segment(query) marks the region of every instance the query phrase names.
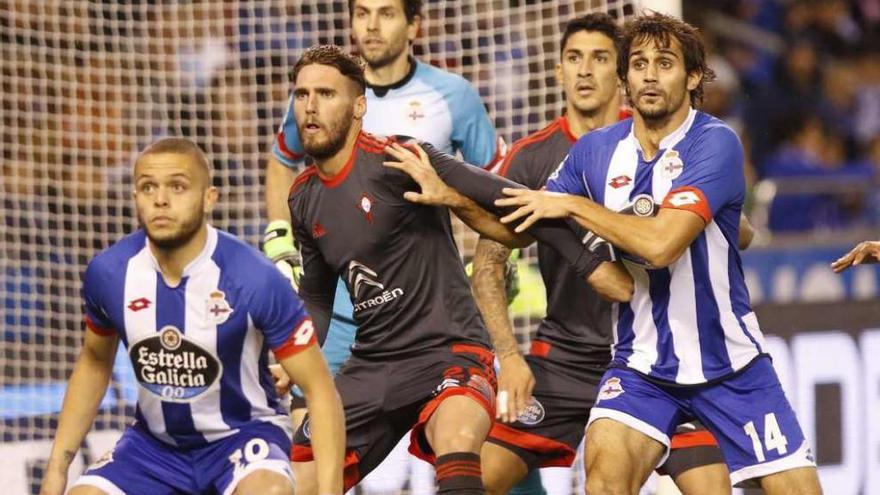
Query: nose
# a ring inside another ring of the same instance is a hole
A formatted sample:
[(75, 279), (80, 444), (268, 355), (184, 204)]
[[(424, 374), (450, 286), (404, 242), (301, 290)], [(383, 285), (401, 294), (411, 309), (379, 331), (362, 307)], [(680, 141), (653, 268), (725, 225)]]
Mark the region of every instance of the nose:
[(652, 63), (647, 65), (648, 66), (644, 73), (644, 77), (646, 81), (657, 81), (658, 75), (658, 71), (657, 64)]
[(368, 18), (367, 27), (368, 31), (379, 31), (379, 17), (377, 13), (371, 13)]
[(168, 206), (168, 201), (169, 195), (167, 187), (158, 187), (154, 196), (154, 203), (156, 207), (163, 206)]
[(312, 114), (316, 113), (317, 109), (317, 97), (316, 93), (310, 93), (306, 101), (305, 109), (307, 114)]
[(592, 75), (592, 70), (593, 66), (592, 59), (588, 56), (583, 58), (578, 68), (578, 75), (582, 77), (586, 77)]

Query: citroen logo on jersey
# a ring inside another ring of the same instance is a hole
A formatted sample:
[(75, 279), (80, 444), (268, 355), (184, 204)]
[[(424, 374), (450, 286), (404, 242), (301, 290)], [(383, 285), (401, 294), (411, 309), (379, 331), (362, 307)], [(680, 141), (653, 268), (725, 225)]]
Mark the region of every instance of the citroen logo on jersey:
[[(377, 273), (363, 264), (352, 259), (349, 264), (348, 281), (348, 285), (355, 301), (354, 308), (355, 313), (367, 309), (376, 307), (398, 298), (405, 293), (401, 288), (395, 288), (386, 290), (384, 285), (379, 281), (379, 277)], [(366, 298), (362, 297), (370, 286), (381, 292), (378, 296)]]
[(349, 285), (352, 289), (355, 299), (359, 298), (362, 288), (366, 285), (375, 287), (380, 290), (384, 290), (384, 286), (378, 280), (378, 274), (374, 271), (359, 262), (352, 260), (349, 264), (349, 272), (348, 279)]

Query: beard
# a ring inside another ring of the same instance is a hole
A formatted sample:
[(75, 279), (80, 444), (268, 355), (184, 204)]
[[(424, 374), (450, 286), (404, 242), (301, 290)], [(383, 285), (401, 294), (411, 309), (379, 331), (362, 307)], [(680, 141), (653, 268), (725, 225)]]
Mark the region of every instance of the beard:
[(202, 213), (204, 204), (200, 203), (196, 209), (199, 213), (183, 219), (176, 230), (169, 232), (168, 231), (160, 232), (153, 231), (147, 222), (142, 219), (139, 213), (139, 221), (151, 243), (157, 247), (164, 250), (170, 250), (178, 248), (186, 244), (195, 237), (205, 221), (205, 217)]
[(304, 151), (310, 156), (315, 159), (321, 160), (329, 158), (335, 155), (344, 145), (353, 121), (353, 109), (349, 108), (339, 119), (329, 125), (325, 126), (327, 136), (326, 140), (320, 141), (314, 137), (306, 138), (307, 134), (304, 133), (305, 124), (298, 125)]
[(667, 92), (663, 92), (660, 105), (644, 105), (640, 104), (641, 98), (637, 98), (632, 102), (635, 109), (642, 117), (649, 126), (659, 126), (664, 122), (678, 109), (682, 106), (685, 97), (687, 97), (687, 92), (680, 95), (671, 95)]
[(399, 55), (407, 49), (407, 41), (403, 41), (402, 43), (395, 44), (392, 42), (385, 45), (385, 49), (378, 52), (371, 52), (364, 50), (359, 46), (358, 50), (363, 59), (367, 62), (368, 66), (372, 69), (378, 69), (389, 65), (400, 56)]

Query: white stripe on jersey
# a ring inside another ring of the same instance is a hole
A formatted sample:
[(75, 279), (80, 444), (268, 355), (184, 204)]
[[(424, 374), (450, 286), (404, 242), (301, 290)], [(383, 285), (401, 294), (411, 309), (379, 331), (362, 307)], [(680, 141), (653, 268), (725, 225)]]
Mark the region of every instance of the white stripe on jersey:
[[(152, 303), (137, 311), (124, 310), (125, 331), (129, 348), (141, 340), (155, 335), (157, 331), (156, 324), (157, 290), (158, 274), (154, 267), (154, 261), (146, 244), (143, 249), (128, 261), (125, 278), (124, 300), (126, 304), (131, 301), (145, 296)], [(161, 440), (172, 445), (176, 445), (175, 441), (167, 432), (160, 400), (156, 400), (155, 395), (141, 385), (141, 381), (137, 378), (138, 388), (138, 405), (147, 427), (152, 434)]]
[[(213, 356), (217, 356), (217, 325), (208, 318), (207, 295), (218, 289), (220, 280), (220, 269), (210, 257), (203, 259), (199, 256), (196, 261), (205, 264), (194, 270), (186, 284), (185, 293), (185, 338), (195, 343)], [(193, 423), (209, 443), (232, 435), (239, 430), (230, 428), (223, 419), (220, 399), (221, 379), (218, 379), (210, 388), (198, 396), (190, 404)], [(205, 253), (213, 253), (217, 242), (216, 230), (210, 229)], [(196, 265), (190, 264), (185, 272)]]
[[(710, 279), (714, 298), (718, 305), (721, 323), (725, 336), (725, 346), (734, 370), (744, 366), (754, 358), (754, 349), (740, 344), (748, 339), (741, 327), (731, 306), (728, 251), (731, 246), (714, 220), (707, 227), (705, 231), (708, 255)], [(760, 331), (756, 332), (757, 326), (757, 320), (753, 318), (755, 323), (754, 328), (748, 328), (753, 336), (761, 337)]]
[(629, 304), (634, 314), (633, 327), (634, 332), (633, 353), (627, 360), (627, 364), (633, 368), (645, 374), (651, 373), (651, 366), (658, 361), (657, 342), (657, 331), (653, 317), (653, 305), (648, 288), (649, 284), (649, 278), (646, 270), (638, 266), (624, 260), (624, 263), (634, 280), (634, 294)]
[[(604, 206), (614, 211), (620, 211), (629, 204), (631, 192), (635, 186), (635, 178), (639, 160), (637, 152), (636, 140), (631, 137), (619, 142), (612, 156), (605, 180), (604, 199)], [(613, 179), (624, 175), (630, 179), (627, 184), (616, 188), (611, 185)]]
[(667, 309), (668, 322), (673, 338), (674, 352), (679, 361), (676, 382), (681, 383), (697, 383), (705, 381), (702, 368), (702, 362), (696, 308), (696, 302), (693, 269), (691, 255), (691, 248), (687, 248), (679, 261), (669, 267), (671, 277), (669, 289), (669, 303)]

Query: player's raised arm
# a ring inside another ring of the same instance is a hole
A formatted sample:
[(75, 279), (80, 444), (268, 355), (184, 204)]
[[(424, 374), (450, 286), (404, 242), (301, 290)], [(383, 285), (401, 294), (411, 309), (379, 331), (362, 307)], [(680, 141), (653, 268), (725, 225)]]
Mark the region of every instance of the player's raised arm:
[(101, 401), (107, 390), (112, 373), (113, 365), (120, 337), (101, 316), (103, 314), (89, 293), (93, 285), (98, 283), (94, 267), (90, 266), (86, 273), (86, 285), (84, 292), (86, 299), (86, 330), (82, 349), (69, 380), (50, 457), (40, 493), (44, 495), (60, 495), (64, 493), (67, 480), (67, 471), (95, 418)]
[[(408, 163), (417, 160), (424, 164), (426, 160), (436, 171), (436, 175), (424, 174), (425, 184), (429, 181), (433, 184), (439, 181), (446, 184), (460, 195), (469, 198), (482, 208), (496, 216), (504, 212), (496, 207), (494, 201), (502, 196), (502, 188), (522, 188), (525, 187), (481, 169), (466, 164), (449, 155), (437, 151), (427, 143), (406, 143), (408, 147), (415, 146), (412, 150), (401, 147), (389, 147), (386, 151), (400, 163), (401, 158), (395, 157), (394, 152)], [(607, 261), (584, 247), (580, 240), (564, 221), (550, 221), (530, 225), (529, 235), (553, 247), (574, 269), (581, 276), (587, 278), (601, 262)], [(446, 206), (454, 202), (455, 195), (415, 196), (419, 193), (408, 192), (403, 196), (410, 201), (418, 200), (422, 203)], [(411, 176), (413, 167), (406, 164), (402, 167), (393, 165), (393, 161), (385, 162), (388, 167), (398, 168)], [(479, 230), (473, 226), (480, 234), (491, 238), (494, 230)], [(417, 147), (424, 148), (426, 156), (419, 157)], [(505, 238), (495, 239), (504, 243)], [(520, 234), (526, 229), (517, 229)]]

